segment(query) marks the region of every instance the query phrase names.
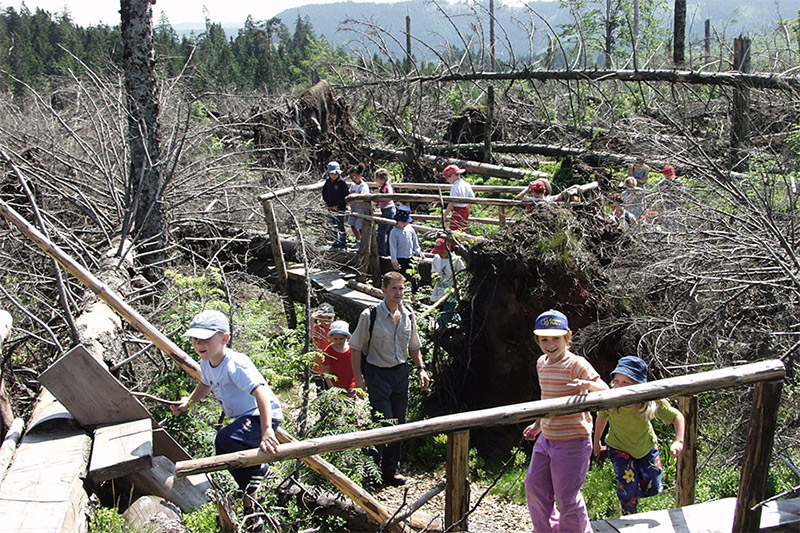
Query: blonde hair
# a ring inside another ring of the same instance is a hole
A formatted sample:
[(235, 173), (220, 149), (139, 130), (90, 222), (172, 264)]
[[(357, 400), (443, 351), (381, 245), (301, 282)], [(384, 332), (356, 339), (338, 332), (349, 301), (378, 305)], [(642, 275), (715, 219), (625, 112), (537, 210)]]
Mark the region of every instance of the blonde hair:
[(390, 178), (390, 174), (388, 170), (384, 168), (379, 168), (374, 173), (376, 180), (380, 178), (380, 179), (384, 179), (388, 182)]
[(662, 399), (658, 400), (653, 400), (642, 403), (638, 410), (641, 415), (645, 421), (649, 422), (654, 419), (658, 410), (660, 406), (668, 407), (669, 405), (666, 399)]

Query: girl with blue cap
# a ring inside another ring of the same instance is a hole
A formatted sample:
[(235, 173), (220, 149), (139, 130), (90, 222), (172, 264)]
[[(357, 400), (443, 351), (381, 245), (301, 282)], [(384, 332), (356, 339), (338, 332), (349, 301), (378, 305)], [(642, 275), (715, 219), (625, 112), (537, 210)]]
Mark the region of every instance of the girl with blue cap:
[[(623, 515), (636, 514), (638, 499), (655, 495), (662, 491), (662, 469), (656, 436), (650, 420), (657, 418), (663, 422), (674, 425), (676, 436), (670, 447), (670, 453), (674, 458), (682, 452), (684, 439), (684, 416), (665, 400), (661, 399), (598, 412), (594, 438), (594, 456), (607, 449), (617, 477), (617, 494), (621, 504)], [(640, 357), (626, 356), (620, 359), (612, 374), (612, 388), (647, 383), (647, 364)], [(607, 424), (610, 428), (605, 440), (606, 446), (601, 446), (601, 438)]]
[[(588, 471), (592, 450), (592, 421), (588, 412), (539, 419), (523, 431), (524, 439), (535, 440), (538, 434), (542, 434), (535, 443), (528, 472), (525, 481), (526, 497), (534, 532), (557, 531), (575, 533), (591, 533), (591, 527), (584, 499), (580, 491)], [(549, 310), (537, 316), (534, 331), (536, 340), (543, 353), (536, 365), (542, 400), (609, 389), (587, 359), (570, 352), (569, 346), (572, 335), (567, 317), (559, 311)]]

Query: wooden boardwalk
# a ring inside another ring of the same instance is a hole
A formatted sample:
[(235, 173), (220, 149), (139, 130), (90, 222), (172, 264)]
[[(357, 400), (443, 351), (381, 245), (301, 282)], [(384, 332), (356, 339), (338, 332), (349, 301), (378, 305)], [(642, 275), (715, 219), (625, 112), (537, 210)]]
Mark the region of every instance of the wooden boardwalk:
[[(593, 522), (592, 526), (594, 533), (636, 533), (640, 532), (657, 533), (728, 533), (732, 531), (735, 503), (735, 497), (718, 500), (678, 508), (640, 513), (617, 518)], [(762, 508), (761, 531), (786, 532), (800, 532), (800, 498), (770, 502)]]

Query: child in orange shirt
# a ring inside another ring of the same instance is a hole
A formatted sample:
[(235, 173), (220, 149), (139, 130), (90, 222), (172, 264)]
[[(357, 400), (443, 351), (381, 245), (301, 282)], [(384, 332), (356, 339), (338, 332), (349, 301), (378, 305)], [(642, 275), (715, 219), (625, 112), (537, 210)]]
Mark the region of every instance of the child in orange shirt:
[[(560, 531), (574, 533), (592, 533), (584, 498), (580, 492), (588, 471), (592, 448), (592, 419), (586, 412), (537, 420), (523, 431), (524, 439), (534, 440), (541, 431), (542, 434), (535, 443), (528, 472), (525, 481), (526, 498), (535, 532)], [(558, 311), (551, 310), (543, 313), (536, 319), (534, 333), (543, 354), (537, 361), (537, 370), (542, 400), (608, 389), (607, 385), (587, 360), (569, 351), (569, 344), (572, 336), (567, 317)]]

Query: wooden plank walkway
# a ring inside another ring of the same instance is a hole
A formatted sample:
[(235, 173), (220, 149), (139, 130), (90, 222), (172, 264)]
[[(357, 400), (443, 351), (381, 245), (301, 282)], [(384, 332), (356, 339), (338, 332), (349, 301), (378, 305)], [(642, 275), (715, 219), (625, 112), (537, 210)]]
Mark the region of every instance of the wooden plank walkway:
[[(732, 529), (736, 498), (726, 498), (713, 501), (672, 509), (647, 512), (607, 520), (592, 522), (592, 528), (595, 533), (637, 533), (641, 532), (656, 533), (729, 533)], [(761, 531), (800, 531), (800, 498), (770, 502), (763, 507), (761, 519)]]
[[(325, 299), (331, 302), (337, 310), (351, 321), (351, 332), (355, 325), (354, 320), (362, 310), (380, 303), (379, 299), (348, 287), (346, 282), (350, 279), (355, 279), (355, 274), (336, 270), (312, 268), (309, 275), (313, 288), (327, 293)], [(287, 273), (290, 280), (303, 282), (307, 273), (304, 266), (287, 268)]]
[(91, 439), (81, 428), (56, 432), (44, 432), (26, 435), (17, 451), (13, 464), (0, 488), (0, 530), (7, 532), (49, 532), (66, 531), (75, 532), (86, 531), (86, 521), (83, 507), (89, 502), (81, 479), (86, 476)]

